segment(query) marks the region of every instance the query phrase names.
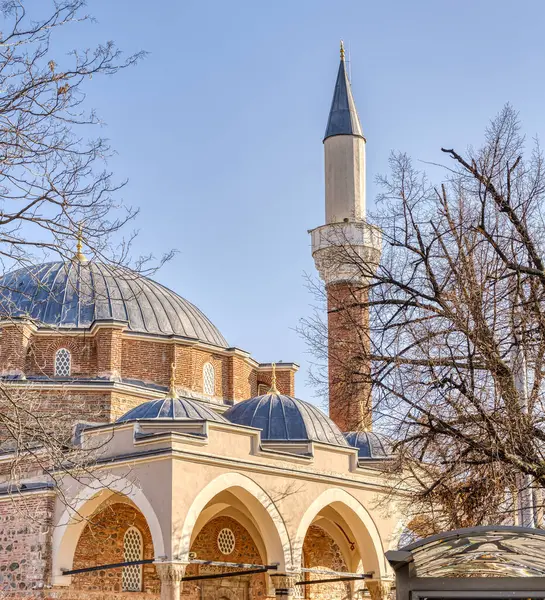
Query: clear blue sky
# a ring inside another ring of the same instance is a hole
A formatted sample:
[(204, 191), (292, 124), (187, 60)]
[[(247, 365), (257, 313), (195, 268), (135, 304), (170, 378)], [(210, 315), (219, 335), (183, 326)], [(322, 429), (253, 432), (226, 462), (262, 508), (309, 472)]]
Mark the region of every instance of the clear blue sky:
[(88, 7), (99, 23), (74, 28), (67, 41), (79, 46), (112, 39), (127, 52), (146, 50), (151, 53), (139, 66), (109, 79), (93, 80), (88, 99), (108, 125), (103, 131), (119, 154), (110, 162), (118, 177), (130, 179), (122, 194), (127, 203), (140, 207), (138, 252), (159, 254), (173, 247), (180, 252), (155, 278), (199, 306), (233, 345), (249, 350), (258, 361), (296, 361), (302, 366), (296, 381), (298, 396), (312, 401), (314, 390), (306, 385), (309, 356), (304, 343), (294, 330), (300, 318), (309, 314), (313, 299), (304, 286), (304, 272), (314, 273), (307, 230), (323, 223), (323, 136), (337, 68), (339, 38), (343, 38), (350, 52), (353, 90), (367, 141), (369, 204), (377, 192), (373, 177), (387, 171), (388, 154), (394, 149), (405, 150), (416, 159), (441, 161), (440, 146), (463, 148), (479, 141), (487, 121), (509, 100), (520, 112), (528, 135), (545, 135), (545, 35), (545, 4), (542, 0), (526, 1), (487, 0), (451, 2), (432, 0), (394, 1), (332, 0), (168, 0), (156, 3), (140, 0), (92, 0)]

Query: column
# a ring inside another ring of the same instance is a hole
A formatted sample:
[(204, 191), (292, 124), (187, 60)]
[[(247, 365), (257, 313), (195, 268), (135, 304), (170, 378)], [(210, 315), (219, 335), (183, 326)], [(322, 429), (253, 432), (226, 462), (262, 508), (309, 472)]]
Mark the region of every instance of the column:
[(370, 579), (366, 581), (366, 586), (369, 591), (372, 600), (389, 600), (392, 589), (393, 581), (384, 579)]
[(155, 564), (158, 575), (161, 582), (161, 600), (179, 600), (182, 587), (182, 581), (188, 563), (182, 562), (159, 562)]

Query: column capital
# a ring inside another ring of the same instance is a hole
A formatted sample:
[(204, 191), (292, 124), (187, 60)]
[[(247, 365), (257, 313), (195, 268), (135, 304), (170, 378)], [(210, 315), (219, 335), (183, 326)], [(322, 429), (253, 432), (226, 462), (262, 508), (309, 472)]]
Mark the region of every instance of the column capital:
[(365, 581), (367, 589), (368, 589), (372, 600), (387, 600), (389, 599), (393, 584), (393, 580), (383, 579), (369, 579)]
[(296, 583), (301, 577), (300, 573), (296, 572), (287, 572), (283, 573), (271, 574), (271, 578), (276, 592), (276, 599), (289, 600), (295, 597)]
[(181, 561), (175, 561), (171, 562), (154, 562), (159, 577), (162, 582), (181, 582), (189, 563)]
[(161, 582), (161, 600), (180, 600), (180, 594), (182, 582), (187, 567), (189, 563), (181, 561), (161, 562), (156, 560), (155, 565), (158, 576)]

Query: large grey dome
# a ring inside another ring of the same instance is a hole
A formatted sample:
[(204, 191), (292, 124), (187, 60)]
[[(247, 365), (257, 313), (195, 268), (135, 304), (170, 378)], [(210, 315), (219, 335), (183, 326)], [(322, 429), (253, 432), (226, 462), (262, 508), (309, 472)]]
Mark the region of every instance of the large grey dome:
[(268, 441), (317, 441), (344, 446), (348, 445), (337, 425), (316, 407), (306, 402), (281, 394), (270, 393), (237, 403), (224, 413), (225, 418), (235, 424), (254, 427), (262, 430), (262, 439)]
[(186, 398), (163, 398), (163, 399), (148, 401), (130, 410), (117, 420), (118, 423), (137, 420), (157, 419), (178, 420), (204, 420), (225, 423), (229, 423), (225, 418), (200, 402)]
[(95, 320), (110, 320), (127, 321), (129, 329), (136, 332), (187, 337), (224, 347), (229, 345), (218, 330), (197, 307), (167, 288), (128, 269), (92, 262), (74, 260), (70, 262), (52, 262), (13, 271), (0, 279), (0, 317), (16, 317), (27, 316), (35, 320), (38, 325), (47, 325), (64, 328), (88, 328)]

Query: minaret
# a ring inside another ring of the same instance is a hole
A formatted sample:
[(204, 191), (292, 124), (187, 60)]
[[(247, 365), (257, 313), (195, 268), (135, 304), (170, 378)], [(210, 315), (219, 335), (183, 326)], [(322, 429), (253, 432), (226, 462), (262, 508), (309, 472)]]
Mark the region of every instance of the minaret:
[(370, 371), (369, 314), (367, 304), (369, 282), (378, 267), (381, 251), (381, 229), (366, 223), (366, 162), (365, 157), (366, 145), (346, 70), (344, 47), (341, 41), (341, 58), (324, 140), (325, 164), (325, 225), (312, 230), (312, 252), (316, 267), (326, 287), (328, 310), (329, 415), (343, 431), (369, 430), (372, 425)]

